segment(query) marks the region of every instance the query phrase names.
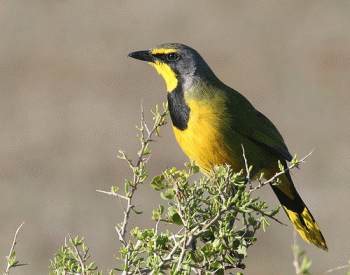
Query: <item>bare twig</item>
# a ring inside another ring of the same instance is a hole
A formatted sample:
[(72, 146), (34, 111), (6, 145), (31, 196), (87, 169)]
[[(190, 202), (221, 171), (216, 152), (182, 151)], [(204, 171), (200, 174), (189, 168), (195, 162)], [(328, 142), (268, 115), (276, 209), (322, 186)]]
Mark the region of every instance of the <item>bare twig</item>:
[(334, 271), (339, 270), (346, 268), (350, 268), (350, 265), (343, 265), (345, 266), (340, 266), (333, 269), (331, 269), (325, 272), (325, 274), (328, 273), (330, 273)]
[(95, 190), (98, 192), (105, 193), (103, 194), (112, 195), (126, 200), (129, 198), (127, 197), (114, 192), (110, 192), (101, 190)]

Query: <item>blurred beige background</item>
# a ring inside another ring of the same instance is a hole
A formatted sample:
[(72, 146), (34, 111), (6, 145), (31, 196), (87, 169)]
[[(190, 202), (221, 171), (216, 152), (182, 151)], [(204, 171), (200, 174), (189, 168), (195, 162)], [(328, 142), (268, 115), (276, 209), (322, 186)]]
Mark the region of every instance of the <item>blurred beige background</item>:
[[(16, 248), (19, 261), (30, 265), (12, 270), (11, 274), (49, 274), (49, 261), (62, 245), (67, 234), (84, 236), (93, 258), (104, 272), (120, 264), (112, 254), (118, 255), (119, 243), (114, 227), (122, 219), (122, 211), (118, 199), (95, 192), (99, 189), (109, 190), (111, 185), (124, 185), (124, 179), (131, 176), (128, 166), (116, 157), (120, 148), (135, 160), (139, 147), (135, 125), (140, 125), (140, 106), (143, 101), (147, 122), (152, 123), (150, 109), (166, 100), (166, 88), (163, 80), (151, 66), (126, 57), (129, 52), (143, 50), (165, 42), (181, 42), (198, 50), (220, 79), (243, 94), (279, 128), (292, 154), (296, 152), (301, 157), (316, 149), (301, 170), (293, 172), (295, 185), (318, 222), (329, 246), (327, 253), (298, 239), (299, 244), (313, 261), (312, 274), (322, 274), (329, 269), (347, 264), (350, 259), (349, 217), (350, 123), (350, 1), (111, 1), (44, 1), (2, 1), (0, 11), (0, 151), (0, 266), (3, 270), (15, 231), (22, 222), (26, 222), (19, 234), (19, 242)], [(250, 248), (245, 274), (293, 274), (293, 226), (284, 227), (272, 222), (266, 233), (259, 233), (257, 244)], [(162, 129), (162, 138), (152, 145), (154, 153), (149, 162), (150, 178), (161, 172), (165, 166), (182, 168), (187, 158), (176, 143), (170, 123)], [(149, 221), (152, 211), (161, 201), (158, 193), (152, 190), (147, 182), (137, 190), (136, 201), (145, 210), (142, 216), (132, 215), (129, 227), (153, 225)], [(270, 188), (266, 187), (255, 193), (274, 207), (279, 204)], [(278, 216), (281, 221), (289, 222), (282, 211)], [(344, 269), (331, 274), (345, 274)]]

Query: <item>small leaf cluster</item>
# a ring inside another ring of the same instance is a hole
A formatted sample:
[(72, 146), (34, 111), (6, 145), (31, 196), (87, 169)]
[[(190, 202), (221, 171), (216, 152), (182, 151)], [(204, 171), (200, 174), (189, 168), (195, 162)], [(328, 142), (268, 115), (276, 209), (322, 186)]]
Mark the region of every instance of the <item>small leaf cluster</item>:
[[(16, 255), (15, 250), (12, 250), (11, 254), (10, 255), (6, 257), (8, 265), (8, 270), (14, 267), (19, 266), (19, 262), (16, 258)], [(3, 274), (7, 274), (6, 272)]]
[[(50, 269), (54, 271), (49, 274), (62, 275), (76, 274), (93, 275), (102, 275), (102, 271), (95, 273), (93, 272), (99, 267), (95, 266), (95, 262), (91, 262), (90, 264), (87, 264), (87, 261), (90, 257), (87, 246), (83, 242), (84, 238), (80, 239), (78, 235), (77, 237), (73, 239), (69, 237), (71, 246), (64, 245), (55, 256), (53, 261), (51, 261), (51, 265)], [(82, 253), (79, 251), (82, 250)], [(110, 273), (111, 275), (114, 273)]]
[(309, 260), (307, 256), (305, 255), (305, 251), (301, 251), (298, 245), (294, 244), (292, 247), (294, 254), (295, 259), (294, 260), (294, 265), (296, 269), (296, 274), (299, 275), (307, 275), (311, 274), (310, 269), (312, 265), (312, 260)]
[(166, 124), (167, 124), (166, 116), (169, 114), (169, 109), (168, 102), (164, 103), (163, 102), (163, 106), (164, 112), (162, 113), (159, 112), (159, 105), (156, 105), (156, 110), (151, 110), (152, 114), (154, 115), (153, 120), (155, 121), (156, 129), (156, 135), (159, 136), (160, 134), (160, 127)]

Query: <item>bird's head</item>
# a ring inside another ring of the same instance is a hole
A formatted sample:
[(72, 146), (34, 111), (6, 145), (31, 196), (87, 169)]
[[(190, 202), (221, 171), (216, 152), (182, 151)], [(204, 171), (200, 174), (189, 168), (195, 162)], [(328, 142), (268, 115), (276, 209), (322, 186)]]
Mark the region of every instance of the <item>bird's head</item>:
[(169, 43), (160, 45), (150, 50), (133, 52), (128, 55), (133, 58), (146, 61), (152, 65), (157, 69), (158, 73), (162, 75), (167, 85), (168, 92), (171, 92), (180, 85), (186, 90), (193, 85), (196, 80), (214, 74), (204, 60), (197, 51), (185, 45), (177, 43)]

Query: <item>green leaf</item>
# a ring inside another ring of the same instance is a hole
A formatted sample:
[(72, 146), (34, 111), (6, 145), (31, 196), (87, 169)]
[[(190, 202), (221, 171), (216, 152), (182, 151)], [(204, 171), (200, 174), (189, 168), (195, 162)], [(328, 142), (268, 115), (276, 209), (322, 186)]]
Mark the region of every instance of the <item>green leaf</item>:
[(160, 214), (162, 214), (164, 210), (164, 206), (163, 205), (159, 205)]
[(136, 238), (139, 231), (140, 230), (139, 227), (137, 227), (133, 229), (130, 231), (131, 236), (134, 238)]
[(163, 182), (163, 181), (165, 177), (163, 174), (162, 175), (154, 177), (151, 182), (151, 184), (150, 182), (151, 187), (158, 191), (160, 191), (164, 189), (166, 187), (164, 183)]
[(134, 174), (137, 176), (139, 176), (141, 172), (139, 168), (138, 167), (134, 167), (133, 170)]
[(149, 148), (149, 143), (147, 143), (144, 149), (143, 154), (144, 155), (146, 155), (150, 153)]
[(291, 161), (291, 164), (297, 164), (298, 163), (297, 156), (297, 152)]
[(167, 215), (170, 221), (171, 222), (178, 225), (182, 225), (183, 224), (179, 214), (178, 214), (177, 210), (175, 206), (172, 206), (168, 208), (168, 213)]
[(74, 240), (72, 240), (72, 244), (75, 246), (79, 245), (79, 236), (76, 236)]
[(303, 259), (303, 261), (300, 268), (300, 273), (303, 274), (310, 274), (310, 271), (309, 270), (312, 265), (312, 261), (310, 260), (309, 262), (308, 259), (306, 256)]
[(88, 270), (93, 270), (93, 266), (95, 265), (95, 262), (91, 262), (87, 267)]
[(131, 181), (126, 180), (125, 183), (125, 193), (128, 198), (130, 194), (128, 191), (129, 183)]
[(270, 226), (270, 224), (266, 219), (265, 217), (261, 217), (261, 221), (263, 226), (263, 231), (266, 232), (266, 228), (269, 224)]
[(122, 155), (117, 155), (118, 158), (123, 160), (126, 159), (124, 151), (119, 150), (119, 153)]
[(137, 239), (142, 241), (143, 240), (148, 237), (148, 231), (146, 230), (142, 231), (144, 230), (139, 230), (137, 233), (137, 237), (136, 237)]
[(248, 220), (251, 225), (254, 226), (257, 224), (257, 220), (251, 215), (250, 214)]
[(164, 208), (162, 205), (159, 205), (159, 208), (154, 210), (153, 211), (153, 218), (154, 220), (158, 220), (161, 216), (162, 212), (163, 214)]
[(281, 207), (281, 205), (280, 205), (274, 209), (273, 210), (268, 212), (264, 212), (265, 214), (274, 216), (275, 215), (278, 213)]
[(222, 263), (218, 261), (215, 261), (209, 266), (213, 269), (219, 269), (223, 268), (223, 264)]
[(237, 248), (238, 258), (242, 259), (246, 257), (247, 257), (247, 247), (245, 245), (241, 245)]
[(141, 183), (145, 181), (147, 179), (148, 175), (146, 171), (143, 171), (141, 177), (139, 179), (140, 184)]
[(264, 178), (265, 174), (266, 173), (262, 172), (259, 177), (259, 180), (262, 180)]
[(225, 257), (226, 260), (229, 264), (234, 265), (235, 265), (236, 262), (232, 256), (228, 254), (226, 254)]
[(11, 265), (13, 264), (13, 259), (11, 258), (5, 257), (7, 258), (7, 262)]
[(200, 169), (199, 166), (193, 166), (192, 169), (192, 173), (194, 174), (198, 173)]
[(181, 225), (183, 224), (179, 214), (178, 213), (174, 213), (176, 214), (172, 215), (171, 220), (174, 224)]
[(131, 209), (131, 210), (137, 214), (139, 215), (144, 213), (140, 211), (141, 212), (136, 211), (133, 206)]
[(252, 164), (248, 169), (249, 174), (252, 170), (253, 168)]
[(284, 167), (281, 162), (282, 161), (278, 160), (278, 165), (281, 172), (284, 171)]
[(160, 235), (156, 237), (157, 246), (158, 245), (165, 245), (168, 241), (169, 240), (168, 236), (162, 234), (160, 237)]
[(163, 199), (165, 200), (169, 200), (173, 199), (174, 195), (175, 197), (176, 191), (172, 189), (167, 189), (164, 195), (162, 191), (161, 194), (160, 194)]

